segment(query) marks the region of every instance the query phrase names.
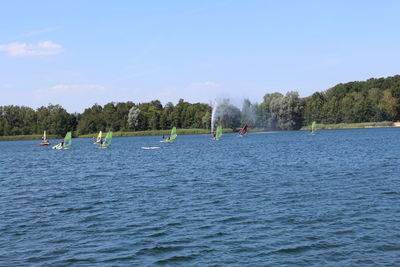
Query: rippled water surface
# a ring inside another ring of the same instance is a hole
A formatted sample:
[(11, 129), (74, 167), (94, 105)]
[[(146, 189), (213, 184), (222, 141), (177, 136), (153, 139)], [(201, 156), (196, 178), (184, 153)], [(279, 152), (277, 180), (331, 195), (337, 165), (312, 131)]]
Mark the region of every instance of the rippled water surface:
[[(344, 266), (400, 266), (400, 129), (380, 129), (319, 131), (315, 137), (302, 132), (253, 133), (241, 139), (232, 134), (224, 135), (222, 141), (216, 142), (203, 135), (178, 136), (175, 144), (159, 144), (160, 137), (136, 137), (114, 138), (111, 149), (97, 149), (90, 139), (73, 139), (72, 150), (60, 151), (38, 146), (38, 141), (0, 142), (0, 266), (145, 266), (149, 265), (194, 266), (285, 266)], [(162, 146), (164, 149), (142, 150), (141, 146)]]

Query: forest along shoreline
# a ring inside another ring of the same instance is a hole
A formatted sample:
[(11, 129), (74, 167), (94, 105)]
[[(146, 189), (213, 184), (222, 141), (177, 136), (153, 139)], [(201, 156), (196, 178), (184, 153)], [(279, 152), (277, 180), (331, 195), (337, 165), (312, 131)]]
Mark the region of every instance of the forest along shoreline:
[[(360, 129), (385, 128), (400, 127), (400, 122), (390, 122), (386, 121), (384, 122), (375, 122), (353, 123), (325, 124), (318, 124), (318, 130)], [(149, 130), (147, 131), (125, 132), (114, 132), (113, 135), (115, 137), (124, 137), (147, 136), (159, 136), (166, 135), (170, 134), (170, 130)], [(41, 140), (42, 135), (17, 135), (15, 136), (0, 136), (0, 141), (7, 141), (30, 140)], [(177, 129), (177, 135), (190, 135), (194, 134), (209, 135), (210, 133), (210, 129)], [(78, 135), (73, 135), (74, 138), (95, 138), (98, 133), (94, 133), (90, 134)], [(230, 133), (239, 132), (240, 129), (228, 129), (227, 128), (223, 129), (223, 133)], [(255, 128), (257, 129), (249, 129), (249, 132), (255, 132), (272, 131), (267, 129)], [(64, 136), (49, 135), (47, 139), (62, 139)], [(311, 130), (311, 125), (307, 125), (298, 130), (303, 131)]]
[(0, 106), (0, 140), (21, 140), (40, 139), (43, 131), (47, 133), (49, 138), (61, 138), (68, 132), (72, 132), (74, 137), (92, 137), (100, 131), (113, 131), (116, 136), (136, 136), (168, 134), (172, 127), (179, 129), (177, 134), (206, 134), (212, 128), (219, 125), (227, 129), (237, 129), (247, 124), (250, 130), (261, 129), (273, 131), (307, 130), (314, 121), (317, 125), (317, 129), (336, 129), (386, 127), (396, 126), (395, 121), (400, 121), (400, 74), (390, 77), (339, 84), (325, 91), (317, 92), (307, 97), (300, 97), (298, 92), (290, 91), (284, 94), (278, 92), (265, 94), (260, 102), (253, 103), (248, 99), (244, 99), (241, 109), (231, 103), (229, 98), (225, 99), (216, 99), (211, 103), (190, 103), (181, 98), (176, 104), (169, 102), (164, 105), (158, 100), (143, 103), (125, 102), (111, 102), (104, 105), (95, 104), (91, 107), (85, 109), (83, 113), (70, 113), (60, 105), (51, 104), (34, 109), (29, 107), (14, 105)]

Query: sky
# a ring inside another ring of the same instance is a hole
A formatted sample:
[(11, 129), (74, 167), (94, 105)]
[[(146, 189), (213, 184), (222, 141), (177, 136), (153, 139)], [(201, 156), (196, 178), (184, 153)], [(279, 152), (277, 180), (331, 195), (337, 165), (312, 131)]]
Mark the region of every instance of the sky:
[(331, 1), (248, 0), (156, 1), (116, 1), (86, 0), (30, 1), (10, 0), (0, 3), (0, 105), (23, 105), (35, 108), (51, 104), (60, 104), (70, 112), (80, 112), (96, 103), (103, 105), (111, 101), (120, 102), (132, 101), (136, 103), (159, 99), (164, 105), (169, 101), (176, 103), (182, 98), (189, 102), (211, 103), (216, 98), (228, 97), (237, 103), (248, 97), (253, 102), (261, 102), (265, 93), (297, 91), (303, 98), (317, 91), (323, 91), (339, 83), (397, 75), (400, 71), (400, 1), (339, 0)]

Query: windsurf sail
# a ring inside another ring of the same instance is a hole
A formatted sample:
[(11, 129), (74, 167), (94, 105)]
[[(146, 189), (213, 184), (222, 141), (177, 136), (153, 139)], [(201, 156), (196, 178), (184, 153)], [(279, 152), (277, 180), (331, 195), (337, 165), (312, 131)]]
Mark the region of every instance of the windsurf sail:
[(218, 126), (216, 130), (216, 135), (215, 139), (217, 140), (221, 140), (220, 139), (222, 136), (222, 126)]
[(242, 129), (239, 133), (239, 136), (243, 136), (247, 133), (248, 129), (248, 125), (246, 124), (245, 124)]
[(171, 131), (171, 133), (169, 137), (165, 139), (164, 139), (160, 142), (173, 142), (176, 137), (177, 137), (176, 128), (177, 127), (173, 127)]
[(46, 131), (44, 131), (43, 138), (44, 142), (45, 141), (47, 140), (46, 135)]
[(70, 148), (72, 143), (72, 136), (71, 132), (67, 132), (67, 133), (64, 139), (64, 143), (63, 145), (64, 149)]
[(63, 142), (60, 143), (52, 147), (54, 149), (59, 149), (57, 150), (64, 149), (69, 149), (71, 146), (72, 141), (70, 140), (72, 140), (72, 136), (71, 132), (67, 132), (67, 133), (63, 141)]
[(96, 143), (100, 143), (102, 138), (102, 131), (100, 131), (95, 142)]
[(311, 134), (314, 135), (316, 134), (317, 128), (316, 123), (314, 120), (311, 127)]
[(173, 127), (171, 131), (170, 140), (171, 141), (172, 141), (177, 137), (176, 128), (177, 127)]
[(106, 136), (104, 142), (101, 146), (106, 147), (107, 147), (111, 145), (112, 138), (113, 136), (113, 132), (111, 131), (109, 131)]

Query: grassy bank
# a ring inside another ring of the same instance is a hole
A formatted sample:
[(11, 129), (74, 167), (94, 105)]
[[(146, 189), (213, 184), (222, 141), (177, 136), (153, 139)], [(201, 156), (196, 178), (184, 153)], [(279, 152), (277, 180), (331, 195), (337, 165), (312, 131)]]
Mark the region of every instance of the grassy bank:
[[(384, 127), (391, 127), (393, 126), (393, 122), (389, 122), (385, 121), (386, 122), (374, 122), (354, 123), (349, 123), (329, 124), (318, 124), (317, 122), (317, 129), (346, 129), (361, 128), (365, 128)], [(300, 130), (309, 130), (311, 129), (311, 125), (309, 125), (301, 128)]]
[[(8, 136), (0, 136), (0, 141), (8, 141), (25, 140), (36, 140), (41, 141), (42, 135), (43, 134), (39, 134), (37, 135), (26, 135)], [(47, 138), (50, 139), (57, 139), (61, 138), (60, 136), (52, 135), (48, 135)]]

